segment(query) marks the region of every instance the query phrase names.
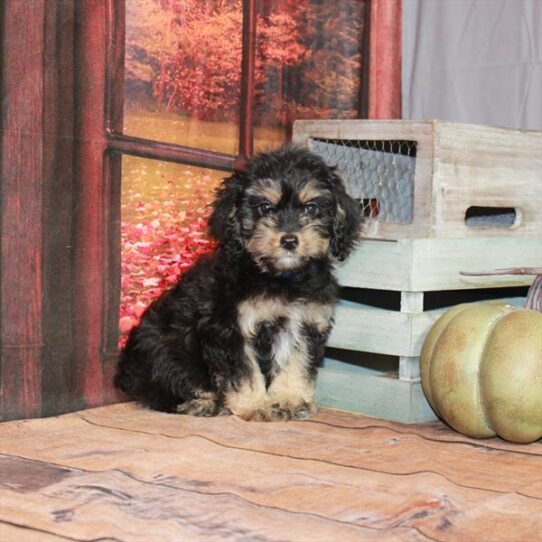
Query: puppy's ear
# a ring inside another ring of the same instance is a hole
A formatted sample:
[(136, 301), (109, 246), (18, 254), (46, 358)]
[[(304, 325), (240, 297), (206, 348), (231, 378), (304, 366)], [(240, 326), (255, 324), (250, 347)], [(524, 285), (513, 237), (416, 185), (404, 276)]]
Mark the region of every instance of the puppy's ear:
[(336, 208), (330, 245), (332, 255), (340, 261), (343, 261), (350, 253), (359, 239), (361, 223), (361, 215), (358, 203), (346, 193), (342, 180), (336, 173), (333, 168), (329, 168), (329, 175), (328, 179), (332, 187), (332, 191), (336, 202)]
[(241, 197), (244, 190), (245, 183), (241, 173), (235, 173), (234, 175), (224, 180), (221, 186), (217, 191), (215, 200), (212, 205), (213, 210), (209, 219), (209, 232), (219, 243), (223, 247), (230, 253), (239, 253), (242, 249), (242, 241), (240, 231), (240, 224), (238, 211), (241, 201)]

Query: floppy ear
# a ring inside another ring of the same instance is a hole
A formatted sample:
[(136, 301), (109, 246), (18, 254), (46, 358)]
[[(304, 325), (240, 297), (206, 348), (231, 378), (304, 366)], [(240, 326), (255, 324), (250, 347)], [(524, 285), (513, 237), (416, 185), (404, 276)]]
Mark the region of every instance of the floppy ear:
[(209, 232), (229, 254), (237, 254), (242, 251), (243, 245), (240, 230), (239, 212), (238, 212), (244, 187), (244, 183), (241, 174), (236, 174), (224, 180), (221, 187), (217, 191), (216, 198), (212, 205), (213, 210), (209, 219)]
[(350, 253), (355, 246), (360, 237), (361, 216), (359, 204), (346, 193), (342, 180), (335, 172), (333, 168), (329, 168), (329, 181), (332, 187), (333, 194), (336, 202), (336, 208), (330, 245), (332, 255), (340, 261), (343, 261)]

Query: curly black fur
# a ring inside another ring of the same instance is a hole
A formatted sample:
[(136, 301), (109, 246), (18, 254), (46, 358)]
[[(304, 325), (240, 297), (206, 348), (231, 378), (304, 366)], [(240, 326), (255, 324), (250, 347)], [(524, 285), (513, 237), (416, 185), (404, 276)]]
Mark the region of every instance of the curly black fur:
[(248, 162), (246, 169), (226, 179), (217, 194), (209, 224), (211, 234), (218, 242), (216, 252), (199, 260), (172, 289), (166, 292), (147, 308), (139, 325), (132, 330), (120, 358), (115, 384), (130, 397), (154, 409), (201, 415), (214, 415), (231, 412), (247, 419), (272, 420), (304, 417), (315, 411), (313, 396), (314, 381), (331, 327), (338, 286), (332, 274), (332, 260), (345, 258), (355, 245), (358, 236), (360, 217), (359, 206), (348, 196), (338, 175), (317, 156), (305, 150), (288, 148), (261, 154)]

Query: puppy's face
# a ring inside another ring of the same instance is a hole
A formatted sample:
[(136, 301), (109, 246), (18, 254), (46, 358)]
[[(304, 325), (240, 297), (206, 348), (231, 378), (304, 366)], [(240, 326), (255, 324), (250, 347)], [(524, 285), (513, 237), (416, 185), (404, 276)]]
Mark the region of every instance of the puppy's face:
[(241, 232), (245, 241), (245, 249), (260, 268), (265, 271), (280, 272), (298, 269), (312, 259), (325, 258), (328, 254), (335, 209), (335, 203), (330, 189), (307, 172), (292, 172), (287, 176), (280, 178), (257, 178), (247, 187), (240, 212), (241, 222)]
[(328, 167), (321, 158), (306, 150), (287, 148), (260, 154), (249, 161), (245, 171), (237, 173), (225, 181), (218, 193), (210, 220), (211, 234), (218, 240), (223, 251), (229, 254), (247, 253), (262, 271), (276, 274), (299, 269), (311, 261), (332, 256), (340, 260), (344, 259), (353, 247), (358, 237), (360, 216), (359, 205), (346, 194), (342, 182), (333, 169)]

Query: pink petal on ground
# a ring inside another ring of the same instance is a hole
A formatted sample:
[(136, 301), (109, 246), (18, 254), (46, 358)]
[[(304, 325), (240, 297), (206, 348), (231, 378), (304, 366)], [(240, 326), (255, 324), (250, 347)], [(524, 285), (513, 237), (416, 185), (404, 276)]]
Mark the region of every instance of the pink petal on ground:
[(154, 287), (158, 286), (160, 282), (160, 279), (153, 277), (149, 278), (144, 279), (142, 284), (144, 288)]

